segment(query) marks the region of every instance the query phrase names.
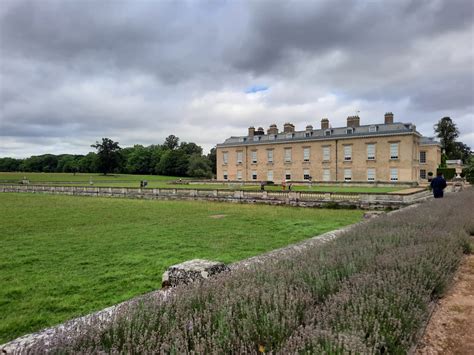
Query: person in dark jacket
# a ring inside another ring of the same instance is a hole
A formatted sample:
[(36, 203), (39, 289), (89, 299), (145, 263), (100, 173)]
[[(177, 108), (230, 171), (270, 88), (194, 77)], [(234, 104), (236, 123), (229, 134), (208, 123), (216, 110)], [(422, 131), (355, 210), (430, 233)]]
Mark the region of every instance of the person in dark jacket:
[(434, 197), (435, 198), (443, 198), (443, 190), (446, 188), (447, 184), (441, 172), (437, 172), (437, 177), (432, 180), (430, 185), (432, 189)]

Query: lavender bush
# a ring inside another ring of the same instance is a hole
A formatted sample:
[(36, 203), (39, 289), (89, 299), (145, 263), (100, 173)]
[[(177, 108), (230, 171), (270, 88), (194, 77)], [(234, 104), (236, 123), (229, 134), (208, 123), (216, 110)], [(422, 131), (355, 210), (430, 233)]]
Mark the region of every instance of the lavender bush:
[(166, 298), (148, 298), (123, 307), (107, 323), (98, 319), (81, 325), (73, 332), (58, 332), (50, 344), (37, 344), (33, 352), (50, 351), (54, 353), (82, 352), (87, 353), (261, 353), (404, 353), (414, 344), (420, 328), (426, 320), (431, 302), (443, 293), (469, 244), (469, 238), (474, 232), (474, 190), (464, 192), (386, 216), (358, 226), (332, 242), (315, 248), (293, 253), (269, 263), (177, 289)]

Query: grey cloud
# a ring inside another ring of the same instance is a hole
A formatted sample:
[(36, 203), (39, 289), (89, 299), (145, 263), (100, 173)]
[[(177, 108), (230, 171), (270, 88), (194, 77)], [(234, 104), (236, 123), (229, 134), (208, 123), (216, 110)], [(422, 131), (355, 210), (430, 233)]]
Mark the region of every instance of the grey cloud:
[[(240, 1), (170, 2), (73, 0), (15, 1), (3, 0), (0, 10), (0, 153), (7, 154), (6, 142), (17, 140), (25, 147), (10, 148), (13, 153), (27, 155), (36, 150), (28, 141), (42, 142), (53, 151), (67, 147), (77, 152), (81, 144), (107, 135), (127, 144), (149, 144), (158, 142), (171, 133), (209, 148), (232, 134), (241, 134), (249, 124), (264, 125), (277, 121), (292, 120), (301, 125), (310, 121), (314, 126), (322, 116), (335, 117), (335, 123), (343, 123), (346, 115), (359, 108), (378, 118), (387, 110), (393, 111), (422, 127), (425, 134), (430, 134), (435, 121), (446, 114), (462, 121), (463, 135), (472, 140), (472, 125), (466, 124), (472, 112), (474, 91), (473, 4), (468, 0), (332, 1)], [(243, 95), (244, 89), (253, 84), (269, 85), (268, 93), (256, 101)], [(72, 144), (59, 144), (66, 139)]]

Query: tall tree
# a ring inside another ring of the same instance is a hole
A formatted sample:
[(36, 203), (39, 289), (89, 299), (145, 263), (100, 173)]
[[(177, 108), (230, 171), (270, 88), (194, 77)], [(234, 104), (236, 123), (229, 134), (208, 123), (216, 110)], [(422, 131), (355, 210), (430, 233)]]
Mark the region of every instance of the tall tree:
[(434, 126), (434, 130), (438, 138), (440, 138), (442, 147), (445, 151), (446, 157), (451, 157), (455, 150), (455, 143), (456, 139), (459, 135), (459, 132), (457, 128), (455, 123), (452, 121), (450, 117), (444, 117)]
[(173, 150), (177, 148), (179, 143), (179, 138), (174, 135), (170, 135), (165, 139), (164, 146), (165, 148), (171, 150)]
[(455, 142), (454, 147), (454, 151), (453, 151), (451, 156), (448, 156), (449, 159), (461, 159), (465, 165), (468, 163), (471, 157), (471, 151), (470, 147), (465, 144), (461, 142)]
[(120, 149), (119, 143), (112, 140), (108, 138), (102, 138), (102, 143), (97, 142), (90, 146), (97, 149), (98, 164), (98, 168), (100, 172), (106, 175), (114, 170), (119, 167), (121, 160)]

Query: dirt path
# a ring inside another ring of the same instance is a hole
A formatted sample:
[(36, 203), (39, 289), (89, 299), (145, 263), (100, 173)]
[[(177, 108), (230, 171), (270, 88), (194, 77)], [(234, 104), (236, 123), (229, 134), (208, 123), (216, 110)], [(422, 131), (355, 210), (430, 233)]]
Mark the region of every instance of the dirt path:
[(444, 298), (440, 300), (436, 309), (429, 323), (425, 333), (416, 351), (416, 354), (474, 354), (474, 255), (465, 256), (465, 258), (455, 276), (453, 285)]

